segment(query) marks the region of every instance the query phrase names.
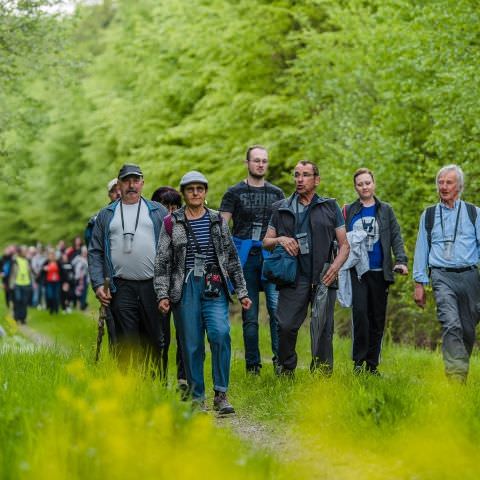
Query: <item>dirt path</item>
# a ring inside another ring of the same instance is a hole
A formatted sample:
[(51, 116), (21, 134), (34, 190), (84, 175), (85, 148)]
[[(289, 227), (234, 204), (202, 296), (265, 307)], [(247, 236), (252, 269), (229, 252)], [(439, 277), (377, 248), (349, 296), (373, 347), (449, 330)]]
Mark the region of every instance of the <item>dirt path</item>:
[[(285, 425), (285, 431), (281, 431), (272, 425), (263, 423), (237, 413), (236, 415), (221, 417), (216, 417), (215, 422), (218, 428), (227, 428), (242, 441), (250, 445), (253, 451), (257, 452), (261, 452), (273, 458), (280, 465), (286, 478), (311, 478), (304, 473), (305, 461), (305, 453), (300, 446), (298, 439), (294, 439), (289, 431), (289, 427)], [(283, 474), (280, 478), (284, 478)]]
[(18, 331), (26, 338), (38, 346), (45, 347), (56, 348), (60, 347), (51, 338), (43, 334), (42, 334), (26, 325), (18, 324)]
[(252, 420), (246, 417), (237, 414), (234, 415), (216, 418), (216, 425), (222, 428), (229, 428), (239, 437), (243, 440), (253, 443), (260, 448), (273, 452), (278, 450), (282, 443), (285, 443), (276, 433), (271, 426), (252, 421)]

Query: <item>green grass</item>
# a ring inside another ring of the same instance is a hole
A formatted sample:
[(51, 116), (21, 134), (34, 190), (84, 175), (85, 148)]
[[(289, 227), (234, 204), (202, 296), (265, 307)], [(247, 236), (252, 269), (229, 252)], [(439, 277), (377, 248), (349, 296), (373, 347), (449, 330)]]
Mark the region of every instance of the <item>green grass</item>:
[[(178, 401), (175, 391), (174, 345), (172, 349), (168, 388), (164, 388), (135, 369), (120, 374), (104, 348), (99, 365), (93, 363), (93, 347), (96, 336), (94, 317), (80, 314), (50, 318), (43, 312), (32, 311), (29, 325), (69, 347), (66, 351), (47, 349), (23, 352), (7, 351), (0, 355), (0, 444), (5, 445), (0, 454), (0, 470), (5, 478), (127, 478), (141, 476), (148, 478), (194, 478), (200, 470), (212, 478), (224, 476), (244, 478), (397, 479), (478, 479), (476, 459), (480, 453), (480, 360), (476, 351), (473, 357), (469, 381), (466, 386), (449, 383), (444, 376), (440, 354), (403, 346), (385, 345), (379, 379), (368, 375), (352, 376), (349, 339), (335, 338), (335, 367), (333, 377), (327, 378), (309, 373), (309, 342), (307, 325), (301, 329), (298, 342), (299, 366), (295, 379), (279, 379), (273, 375), (267, 325), (261, 324), (261, 348), (264, 366), (260, 377), (246, 376), (243, 355), (241, 325), (236, 314), (232, 324), (233, 347), (230, 398), (237, 410), (237, 420), (253, 429), (252, 443), (238, 439), (230, 429), (216, 429), (210, 416), (192, 415), (187, 405)], [(211, 389), (210, 360), (207, 355), (206, 370), (207, 390)], [(140, 457), (131, 452), (143, 452)]]
[[(30, 311), (29, 324), (45, 334), (55, 336), (57, 342), (72, 335), (65, 348), (3, 349), (0, 354), (0, 478), (18, 479), (151, 478), (198, 478), (199, 472), (208, 472), (210, 478), (223, 478), (223, 472), (228, 471), (231, 478), (284, 478), (277, 461), (238, 439), (228, 430), (216, 428), (212, 416), (192, 412), (189, 403), (180, 402), (173, 386), (167, 388), (151, 378), (140, 368), (131, 367), (128, 371), (119, 371), (105, 349), (99, 363), (95, 365), (91, 350), (75, 348), (83, 342), (88, 346), (96, 336), (95, 329), (90, 329), (92, 320), (79, 314), (49, 317), (44, 312)], [(1, 308), (2, 324), (7, 327), (11, 335), (15, 334), (15, 327)], [(89, 328), (91, 333), (78, 332), (82, 325)]]
[[(400, 478), (437, 479), (479, 478), (476, 459), (480, 453), (478, 441), (480, 434), (480, 360), (476, 351), (472, 359), (469, 383), (465, 386), (448, 382), (443, 373), (443, 364), (440, 354), (403, 346), (388, 345), (384, 348), (381, 368), (383, 376), (379, 378), (368, 375), (353, 376), (350, 355), (351, 344), (348, 339), (335, 339), (335, 371), (331, 378), (309, 374), (308, 329), (302, 327), (298, 350), (300, 367), (294, 380), (274, 378), (270, 368), (263, 369), (261, 378), (249, 378), (243, 372), (241, 361), (234, 366), (232, 382), (232, 395), (237, 405), (250, 419), (269, 424), (279, 439), (288, 439), (283, 458), (294, 459), (297, 478), (368, 479)], [(268, 340), (264, 337), (265, 353)]]
[(51, 315), (46, 311), (38, 311), (30, 308), (27, 322), (30, 327), (46, 335), (54, 342), (71, 349), (91, 351), (95, 348), (97, 331), (98, 307), (98, 303), (95, 298), (92, 291), (89, 291), (89, 296), (88, 300), (91, 307), (83, 313), (75, 310), (71, 314), (60, 313), (56, 315)]
[(69, 314), (60, 313), (56, 315), (51, 315), (46, 311), (32, 311), (28, 319), (28, 326), (46, 335), (54, 342), (67, 347), (75, 349), (83, 349), (92, 350), (96, 342), (97, 326), (97, 321), (94, 311), (88, 311), (86, 314), (76, 311)]

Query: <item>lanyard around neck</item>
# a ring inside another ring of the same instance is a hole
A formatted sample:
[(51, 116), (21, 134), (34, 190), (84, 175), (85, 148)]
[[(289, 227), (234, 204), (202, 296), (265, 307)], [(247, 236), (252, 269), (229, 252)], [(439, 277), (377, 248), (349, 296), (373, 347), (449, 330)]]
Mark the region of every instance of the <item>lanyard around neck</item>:
[[(135, 227), (133, 234), (135, 234), (138, 226), (140, 210), (141, 206), (141, 198), (140, 198), (138, 207), (137, 212), (136, 218)], [(123, 209), (122, 205), (122, 201), (120, 199), (120, 209), (121, 217), (122, 229), (123, 233), (125, 233), (124, 220)]]
[[(460, 214), (461, 206), (461, 202), (459, 202), (458, 206), (458, 210), (456, 219), (455, 226), (454, 234), (452, 242), (456, 242), (455, 241), (457, 234), (458, 227)], [(442, 209), (442, 205), (439, 206), (440, 210), (440, 218), (442, 231), (442, 235), (445, 242), (445, 231), (443, 219)]]
[(308, 206), (304, 206), (304, 211), (302, 212), (303, 216), (303, 218), (301, 222), (299, 222), (299, 216), (301, 215), (299, 211), (299, 197), (297, 194), (296, 201), (296, 205), (295, 226), (295, 233), (299, 233), (305, 223), (309, 217), (309, 211), (313, 201), (313, 197), (312, 199)]
[(364, 214), (365, 210), (365, 208), (371, 208), (362, 206), (362, 208), (360, 214), (363, 230), (368, 233), (368, 228), (371, 228), (371, 231), (374, 232), (374, 225), (376, 220), (375, 209), (373, 215), (373, 219), (370, 225), (366, 223)]

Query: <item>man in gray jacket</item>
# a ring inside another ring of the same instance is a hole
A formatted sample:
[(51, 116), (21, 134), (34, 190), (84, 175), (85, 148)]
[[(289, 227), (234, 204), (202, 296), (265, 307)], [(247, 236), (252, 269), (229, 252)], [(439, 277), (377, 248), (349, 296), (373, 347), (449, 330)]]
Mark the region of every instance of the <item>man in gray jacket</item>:
[[(152, 356), (155, 365), (159, 367), (163, 348), (163, 335), (160, 326), (160, 316), (153, 287), (154, 265), (157, 244), (162, 222), (168, 211), (161, 204), (147, 200), (141, 196), (144, 183), (143, 174), (139, 166), (132, 164), (124, 164), (120, 170), (118, 176), (118, 186), (122, 197), (100, 211), (96, 220), (88, 252), (89, 271), (93, 288), (99, 301), (105, 306), (109, 306), (114, 320), (118, 354), (129, 353), (130, 347), (141, 345), (146, 348)], [(106, 292), (103, 285), (106, 277), (111, 279), (110, 292)]]

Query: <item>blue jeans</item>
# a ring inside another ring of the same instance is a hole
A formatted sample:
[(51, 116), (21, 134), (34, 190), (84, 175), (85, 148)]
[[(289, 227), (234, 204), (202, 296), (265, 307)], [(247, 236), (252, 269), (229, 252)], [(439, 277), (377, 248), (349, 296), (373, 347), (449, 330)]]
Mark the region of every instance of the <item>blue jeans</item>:
[(88, 305), (87, 303), (87, 299), (89, 283), (87, 281), (85, 277), (78, 280), (77, 281), (77, 285), (80, 289), (80, 293), (77, 297), (77, 299), (80, 305), (80, 310), (85, 310)]
[(36, 281), (33, 283), (32, 306), (35, 307), (42, 304), (42, 302), (45, 292), (44, 293), (45, 288), (44, 284), (42, 282)]
[(262, 288), (265, 293), (266, 303), (269, 316), (270, 326), (271, 346), (274, 362), (278, 357), (278, 328), (276, 314), (278, 299), (278, 292), (274, 284), (261, 279), (263, 260), (261, 252), (257, 254), (250, 254), (243, 268), (244, 275), (247, 287), (249, 297), (252, 301), (252, 307), (248, 310), (242, 310), (243, 332), (245, 351), (246, 369), (250, 369), (261, 366), (261, 358), (259, 348), (259, 323), (258, 319), (259, 311), (259, 293)]
[(184, 285), (181, 300), (172, 307), (176, 327), (181, 346), (188, 384), (191, 388), (192, 399), (203, 400), (205, 396), (204, 371), (205, 351), (205, 331), (210, 345), (212, 360), (212, 371), (214, 390), (226, 393), (228, 387), (231, 352), (230, 325), (228, 315), (228, 300), (223, 289), (219, 297), (210, 298), (203, 295), (205, 284), (204, 278), (196, 278), (191, 270)]

